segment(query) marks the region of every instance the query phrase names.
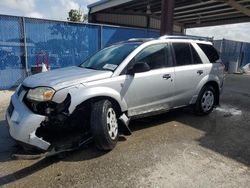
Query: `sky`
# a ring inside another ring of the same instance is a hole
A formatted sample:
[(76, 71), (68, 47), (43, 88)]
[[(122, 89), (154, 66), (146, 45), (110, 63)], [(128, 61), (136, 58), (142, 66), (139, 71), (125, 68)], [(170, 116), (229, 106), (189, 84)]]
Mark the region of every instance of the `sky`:
[(193, 35), (209, 37), (214, 37), (214, 39), (223, 39), (233, 40), (237, 41), (250, 42), (250, 23), (242, 23), (240, 24), (235, 24), (218, 26), (208, 27), (197, 28), (189, 29), (187, 30), (186, 34)]
[[(95, 2), (99, 0), (0, 0), (0, 14), (23, 16), (38, 18), (45, 18), (59, 20), (67, 20), (68, 13), (70, 9), (81, 9), (84, 13), (88, 13), (87, 5)], [(198, 28), (188, 29), (186, 34), (200, 36), (213, 37), (216, 39), (221, 39), (225, 38), (225, 39), (241, 41), (250, 42), (250, 23), (241, 23), (243, 24), (238, 24), (219, 26)]]
[(60, 20), (66, 20), (70, 9), (79, 9), (79, 8), (86, 13), (88, 12), (87, 5), (95, 2), (98, 0), (0, 0), (0, 14), (14, 15), (21, 16), (40, 18), (44, 18)]

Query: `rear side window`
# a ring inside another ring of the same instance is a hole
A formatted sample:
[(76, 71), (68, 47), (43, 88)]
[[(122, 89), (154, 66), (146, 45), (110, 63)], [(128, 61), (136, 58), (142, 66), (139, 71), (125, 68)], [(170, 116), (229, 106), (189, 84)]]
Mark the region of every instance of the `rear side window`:
[(202, 64), (202, 61), (199, 55), (195, 49), (192, 45), (190, 45), (192, 53), (193, 60), (193, 64)]
[(212, 63), (216, 62), (219, 58), (218, 52), (216, 50), (212, 45), (205, 44), (201, 44), (197, 43), (200, 48), (201, 48), (208, 58), (211, 63)]
[(193, 64), (191, 51), (190, 49), (190, 45), (187, 43), (173, 43), (172, 46), (173, 44), (174, 53), (175, 51), (176, 65), (179, 66), (188, 65)]

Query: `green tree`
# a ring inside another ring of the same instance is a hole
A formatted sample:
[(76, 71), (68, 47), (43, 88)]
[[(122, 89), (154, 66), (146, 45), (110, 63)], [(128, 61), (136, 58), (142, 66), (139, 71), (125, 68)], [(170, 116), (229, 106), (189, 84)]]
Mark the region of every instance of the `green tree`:
[(81, 10), (71, 9), (68, 13), (68, 18), (66, 18), (70, 21), (77, 22), (81, 22), (83, 18), (83, 14)]
[(83, 22), (86, 23), (88, 22), (88, 14), (84, 14), (83, 17)]

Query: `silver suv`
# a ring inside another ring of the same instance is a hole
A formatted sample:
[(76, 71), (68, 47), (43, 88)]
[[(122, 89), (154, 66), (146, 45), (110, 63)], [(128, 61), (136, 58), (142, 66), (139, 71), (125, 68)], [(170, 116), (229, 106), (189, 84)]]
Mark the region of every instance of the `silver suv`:
[(209, 41), (183, 36), (164, 36), (157, 39), (133, 39), (104, 48), (78, 66), (59, 69), (31, 76), (25, 79), (23, 83), (19, 86), (11, 99), (6, 115), (9, 126), (10, 135), (16, 140), (28, 146), (34, 146), (43, 151), (50, 151), (60, 140), (73, 142), (87, 135), (91, 135), (98, 149), (103, 150), (110, 150), (114, 148), (118, 140), (119, 133), (127, 135), (131, 134), (128, 124), (129, 120), (163, 112), (182, 107), (192, 105), (196, 113), (200, 115), (209, 114), (218, 103), (223, 85), (224, 75), (224, 67), (219, 61), (219, 56), (217, 52)]

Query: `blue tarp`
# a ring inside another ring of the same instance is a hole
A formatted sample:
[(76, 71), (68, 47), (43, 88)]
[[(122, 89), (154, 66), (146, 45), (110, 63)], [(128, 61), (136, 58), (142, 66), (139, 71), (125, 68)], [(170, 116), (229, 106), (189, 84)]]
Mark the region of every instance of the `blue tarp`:
[(241, 42), (223, 39), (224, 40), (220, 40), (214, 41), (214, 46), (216, 47), (220, 54), (222, 62), (225, 64), (226, 69), (228, 69), (229, 63), (230, 62), (238, 62), (239, 69), (240, 68), (241, 68), (247, 64), (249, 64), (250, 62), (250, 43)]
[(250, 43), (243, 43), (242, 50), (242, 56), (240, 64), (240, 67), (242, 67), (250, 63)]
[(104, 26), (102, 29), (102, 43), (103, 47), (104, 47), (117, 42), (127, 40), (133, 38), (154, 38), (159, 37), (159, 32), (141, 29), (125, 28)]
[(17, 17), (0, 16), (0, 89), (7, 89), (18, 84), (24, 77), (24, 66), (25, 68), (24, 60), (24, 56), (23, 45), (24, 47), (22, 31), (21, 18)]
[[(18, 85), (32, 68), (43, 61), (47, 62), (52, 69), (70, 66), (79, 64), (100, 49), (114, 43), (132, 38), (154, 38), (159, 37), (159, 32), (157, 31), (135, 28), (117, 27), (113, 26), (76, 23), (56, 21), (8, 16), (0, 15), (0, 89), (8, 89)], [(240, 67), (242, 67), (250, 62), (250, 43), (246, 43), (227, 40), (222, 40), (213, 42), (220, 54), (223, 62), (227, 69), (230, 61), (238, 61)], [(27, 65), (25, 59), (25, 50), (27, 50)]]
[[(0, 89), (8, 89), (18, 85), (25, 77), (31, 68), (42, 62), (47, 62), (52, 70), (53, 69), (75, 65), (77, 65), (96, 52), (100, 49), (110, 44), (131, 38), (158, 37), (160, 32), (149, 30), (132, 28), (107, 26), (86, 24), (46, 20), (8, 16), (0, 15)], [(27, 50), (27, 66), (25, 59), (25, 50)]]
[(100, 27), (91, 25), (81, 24), (77, 24), (65, 22), (60, 22), (40, 20), (30, 19), (26, 19), (25, 23), (26, 27), (26, 34), (28, 57), (28, 66), (29, 70), (32, 67), (41, 62), (38, 59), (39, 53), (45, 52), (48, 53), (48, 61), (49, 65), (52, 69), (70, 66), (77, 65), (81, 63), (86, 58), (94, 53), (99, 49), (98, 34)]

